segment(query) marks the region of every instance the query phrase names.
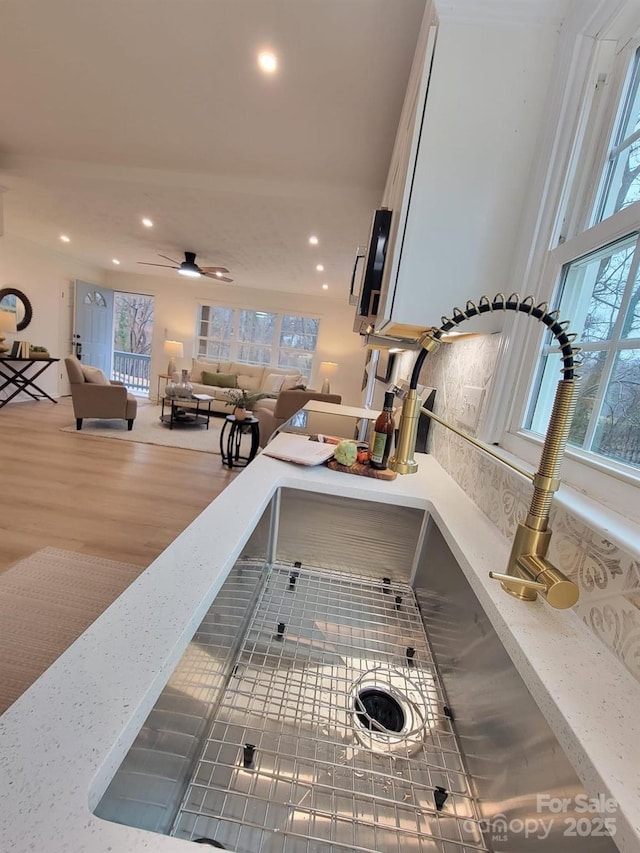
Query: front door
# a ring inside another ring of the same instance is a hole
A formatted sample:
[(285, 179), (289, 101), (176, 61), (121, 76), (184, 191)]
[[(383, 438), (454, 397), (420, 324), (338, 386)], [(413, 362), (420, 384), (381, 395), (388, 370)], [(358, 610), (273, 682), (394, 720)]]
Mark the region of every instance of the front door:
[(113, 346), (114, 292), (107, 288), (76, 280), (75, 287), (74, 328), (73, 343), (74, 352), (83, 363), (100, 368), (107, 376), (111, 377)]

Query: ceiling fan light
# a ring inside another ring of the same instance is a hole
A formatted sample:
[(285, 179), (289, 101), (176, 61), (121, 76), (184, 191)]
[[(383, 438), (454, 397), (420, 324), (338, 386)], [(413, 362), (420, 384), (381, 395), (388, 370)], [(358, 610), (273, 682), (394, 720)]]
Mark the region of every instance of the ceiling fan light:
[(178, 271), (179, 274), (188, 277), (196, 278), (201, 276), (201, 274), (198, 270), (191, 267), (181, 267)]

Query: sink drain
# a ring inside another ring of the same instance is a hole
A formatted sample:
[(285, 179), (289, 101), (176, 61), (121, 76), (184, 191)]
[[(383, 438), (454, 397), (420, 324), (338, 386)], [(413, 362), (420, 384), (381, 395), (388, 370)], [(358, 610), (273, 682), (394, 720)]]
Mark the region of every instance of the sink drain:
[(357, 719), (362, 726), (370, 731), (389, 732), (397, 733), (402, 731), (405, 724), (405, 714), (402, 707), (398, 701), (386, 691), (376, 688), (369, 688), (358, 692), (355, 705)]
[(432, 675), (425, 671), (402, 669), (378, 662), (366, 670), (353, 682), (348, 699), (347, 711), (351, 719), (352, 733), (359, 744), (375, 753), (409, 757), (421, 749), (425, 735), (436, 722), (437, 694)]

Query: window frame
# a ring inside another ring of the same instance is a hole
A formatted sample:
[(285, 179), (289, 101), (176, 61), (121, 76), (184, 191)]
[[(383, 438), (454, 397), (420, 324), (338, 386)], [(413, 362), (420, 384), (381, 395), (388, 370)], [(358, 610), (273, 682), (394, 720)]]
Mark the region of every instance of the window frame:
[[(292, 347), (281, 347), (280, 343), (283, 317), (298, 317), (310, 320), (318, 320), (318, 333), (316, 339), (316, 347), (312, 352), (305, 350), (299, 352), (311, 355), (311, 364), (307, 373), (301, 370), (301, 375), (310, 382), (316, 367), (316, 358), (318, 351), (318, 342), (320, 335), (321, 316), (317, 314), (305, 314), (291, 310), (278, 310), (251, 308), (244, 306), (216, 304), (202, 300), (197, 303), (195, 325), (194, 358), (222, 362), (227, 361), (254, 366), (275, 368), (280, 370), (295, 369), (295, 368), (281, 368), (278, 363), (281, 350), (289, 352)], [(244, 361), (238, 357), (238, 349), (248, 342), (239, 340), (240, 317), (243, 311), (268, 314), (275, 317), (272, 342), (255, 344), (270, 349), (270, 360), (267, 364)], [(200, 327), (203, 307), (207, 307), (212, 311), (216, 309), (228, 310), (233, 312), (233, 334), (230, 340), (220, 338), (219, 344), (229, 343), (229, 358), (216, 357), (200, 354), (199, 347), (201, 340), (213, 340), (200, 334)]]
[[(544, 438), (523, 428), (538, 368), (539, 355), (543, 345), (544, 327), (529, 320), (522, 348), (520, 378), (515, 387), (508, 424), (500, 443), (506, 450), (536, 465)], [(589, 253), (596, 242), (603, 246), (634, 232), (640, 231), (640, 201), (625, 208), (612, 217), (583, 232), (572, 240), (562, 243), (548, 254), (543, 275), (541, 290), (542, 299), (546, 294), (551, 302), (560, 283), (563, 267), (575, 259)], [(627, 483), (636, 489), (640, 483), (640, 471), (568, 445), (566, 452), (565, 467), (569, 475), (567, 479), (581, 490), (591, 492), (602, 483), (594, 478), (594, 472), (614, 478), (617, 483), (603, 484), (606, 494), (619, 487), (620, 483)], [(628, 493), (621, 503), (623, 515), (628, 508)], [(527, 323), (526, 318), (517, 318), (522, 323)], [(616, 502), (614, 494), (608, 501)]]
[[(535, 236), (529, 259), (528, 282), (537, 281), (537, 286), (529, 284), (527, 291), (552, 304), (561, 283), (562, 269), (568, 263), (606, 245), (640, 230), (640, 201), (630, 204), (608, 218), (592, 225), (597, 197), (603, 182), (613, 129), (622, 108), (621, 97), (640, 42), (640, 38), (628, 39), (619, 49), (604, 39), (591, 45), (590, 85), (573, 78), (577, 109), (572, 127), (561, 127), (552, 142), (555, 146), (562, 135), (569, 149), (563, 164), (548, 158), (549, 165), (541, 173), (543, 182), (555, 178), (555, 192), (547, 187), (541, 192), (539, 222), (546, 222), (546, 231), (542, 226)], [(511, 360), (511, 366), (498, 366), (496, 373), (512, 385), (509, 407), (501, 418), (494, 407), (506, 399), (497, 388), (487, 422), (499, 437), (499, 444), (509, 453), (537, 467), (543, 438), (523, 428), (535, 382), (544, 334), (542, 326), (522, 318), (510, 317), (504, 325), (509, 341), (503, 350), (503, 359)], [(597, 495), (598, 501), (624, 516), (640, 521), (640, 514), (633, 508), (637, 502), (640, 471), (586, 451), (568, 446), (563, 466), (563, 481), (586, 494)], [(608, 64), (604, 86), (598, 62)], [(531, 263), (537, 252), (539, 276), (535, 277), (535, 263)]]

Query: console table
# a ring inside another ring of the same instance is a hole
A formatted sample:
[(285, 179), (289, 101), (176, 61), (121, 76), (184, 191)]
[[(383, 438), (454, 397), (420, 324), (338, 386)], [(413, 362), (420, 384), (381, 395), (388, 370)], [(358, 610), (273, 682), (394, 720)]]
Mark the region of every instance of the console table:
[(9, 392), (7, 397), (0, 397), (0, 409), (8, 403), (22, 391), (35, 400), (45, 397), (54, 403), (58, 402), (36, 384), (35, 380), (49, 367), (61, 359), (55, 358), (21, 358), (8, 356), (10, 357), (0, 357), (0, 396), (7, 388)]

